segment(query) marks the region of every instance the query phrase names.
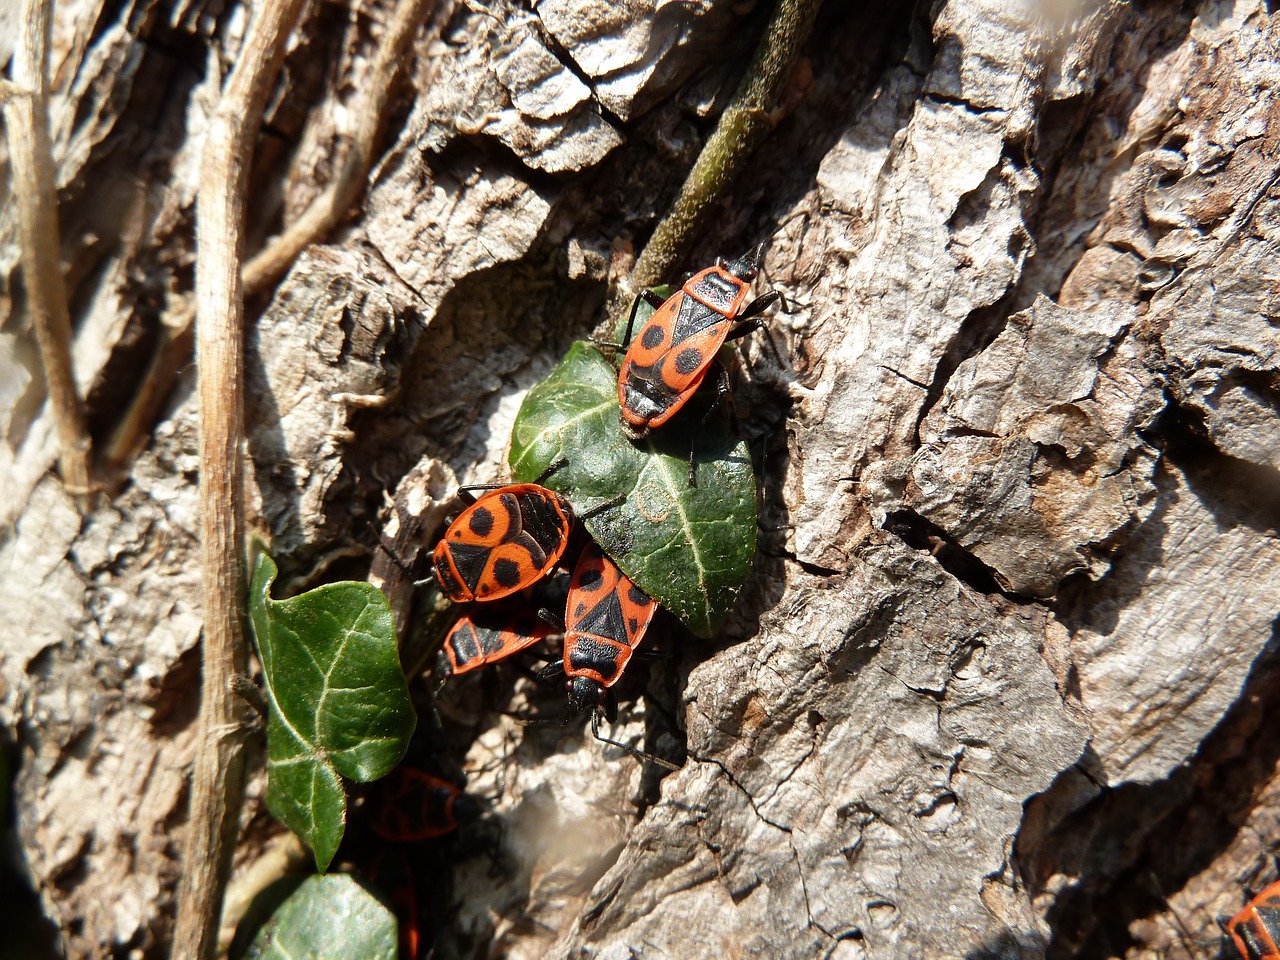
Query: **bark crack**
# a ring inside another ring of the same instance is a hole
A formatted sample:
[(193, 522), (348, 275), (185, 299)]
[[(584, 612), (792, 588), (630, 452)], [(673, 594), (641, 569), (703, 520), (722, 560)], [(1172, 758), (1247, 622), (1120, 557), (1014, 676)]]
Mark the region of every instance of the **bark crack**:
[(549, 30), (535, 7), (532, 11), (534, 29), (547, 52), (580, 81), (591, 93), (591, 102), (603, 120), (621, 134), (626, 123), (616, 114), (603, 105), (597, 94), (594, 78), (579, 65), (566, 48)]
[(367, 237), (365, 241), (368, 248), (385, 268), (408, 290), (415, 296), (424, 307), (427, 305), (427, 300), (422, 291), (411, 283), (400, 272), (385, 254), (377, 242)]
[(711, 757), (704, 757), (692, 752), (690, 756), (695, 762), (708, 763), (718, 767), (729, 782), (742, 793), (758, 819), (762, 822), (786, 834), (792, 834), (791, 828), (770, 819), (761, 811), (754, 797), (734, 776), (723, 762)]

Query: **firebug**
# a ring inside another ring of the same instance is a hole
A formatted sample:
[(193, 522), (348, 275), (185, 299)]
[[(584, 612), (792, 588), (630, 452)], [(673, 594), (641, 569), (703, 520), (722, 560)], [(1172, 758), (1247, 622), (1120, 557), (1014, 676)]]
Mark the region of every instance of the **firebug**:
[[(695, 393), (716, 360), (719, 349), (726, 341), (747, 335), (759, 325), (758, 315), (782, 296), (774, 290), (747, 303), (751, 283), (756, 277), (764, 244), (753, 252), (731, 261), (723, 261), (692, 276), (677, 292), (663, 302), (649, 291), (639, 296), (633, 306), (624, 343), (628, 347), (617, 378), (622, 431), (633, 440), (643, 439), (649, 431), (666, 423)], [(633, 341), (631, 335), (641, 297), (656, 308)]]
[[(555, 492), (534, 482), (497, 487), (475, 500), (451, 524), (434, 551), (433, 562), (436, 577), (443, 594), (455, 602), (486, 601), (508, 596), (537, 581), (554, 568), (567, 546), (574, 516), (567, 500)], [(462, 488), (458, 494), (466, 500), (474, 488)]]
[(1280, 880), (1266, 888), (1228, 922), (1226, 928), (1244, 960), (1280, 960), (1280, 894)]
[(460, 821), (473, 819), (479, 812), (473, 799), (454, 784), (416, 768), (402, 765), (384, 779), (370, 825), (373, 831), (384, 839), (400, 842), (411, 842), (442, 836), (457, 829)]
[(502, 604), (496, 609), (486, 605), (466, 612), (450, 629), (437, 656), (436, 675), (442, 681), (451, 676), (468, 672), (512, 655), (533, 645), (554, 631), (554, 627), (527, 606), (510, 607)]
[(590, 710), (592, 733), (597, 739), (618, 747), (641, 759), (649, 760), (672, 769), (678, 769), (672, 764), (600, 735), (599, 716), (603, 712), (611, 723), (617, 719), (616, 704), (610, 689), (620, 678), (635, 649), (645, 634), (658, 608), (656, 602), (631, 582), (597, 545), (591, 544), (583, 552), (575, 566), (570, 583), (565, 621), (564, 658), (544, 668), (544, 677), (564, 673), (571, 717)]

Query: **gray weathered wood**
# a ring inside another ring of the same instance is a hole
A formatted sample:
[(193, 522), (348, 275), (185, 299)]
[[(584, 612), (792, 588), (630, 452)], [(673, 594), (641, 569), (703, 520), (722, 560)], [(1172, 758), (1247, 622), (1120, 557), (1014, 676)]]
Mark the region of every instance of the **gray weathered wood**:
[[(444, 692), (439, 752), (490, 805), (487, 819), (420, 855), (437, 891), (439, 957), (1208, 956), (1217, 940), (1212, 918), (1241, 904), (1241, 879), (1273, 879), (1264, 857), (1279, 845), (1276, 622), (1280, 609), (1280, 335), (1277, 324), (1280, 17), (1259, 0), (1143, 4), (962, 0), (903, 8), (827, 2), (775, 130), (686, 266), (769, 241), (760, 288), (777, 287), (795, 307), (767, 325), (785, 368), (756, 334), (743, 342), (737, 413), (762, 460), (761, 552), (739, 608), (721, 638), (697, 643), (669, 624), (650, 641), (670, 658), (635, 667), (613, 735), (685, 764), (669, 776), (594, 742), (582, 726), (524, 728), (519, 715), (560, 716), (563, 699), (501, 669), (497, 692), (472, 679)], [(298, 586), (360, 571), (382, 537), (407, 562), (427, 548), (453, 482), (497, 479), (519, 399), (600, 316), (608, 278), (625, 270), (670, 200), (751, 50), (767, 4), (552, 1), (455, 5), (424, 26), (363, 205), (250, 311), (247, 414), (251, 525), (268, 535)], [(0, 649), (0, 719), (22, 748), (14, 797), (31, 874), (73, 957), (131, 948), (164, 953), (184, 832), (201, 622), (190, 370), (127, 477), (81, 515), (50, 473), (56, 454), (25, 332), (10, 204), (0, 210), (0, 271), (9, 321), (0, 337), (1, 604), (10, 637)], [(196, 158), (210, 102), (204, 55), (236, 56), (244, 12), (67, 2), (53, 37), (51, 112), (78, 367), (95, 430), (108, 429), (159, 325), (187, 305)], [(287, 58), (255, 173), (250, 236), (263, 238), (306, 206), (344, 150), (344, 108), (366, 73), (386, 6), (312, 9)], [(252, 778), (238, 866), (249, 863), (273, 833)], [(405, 604), (406, 573), (384, 554), (373, 572)]]

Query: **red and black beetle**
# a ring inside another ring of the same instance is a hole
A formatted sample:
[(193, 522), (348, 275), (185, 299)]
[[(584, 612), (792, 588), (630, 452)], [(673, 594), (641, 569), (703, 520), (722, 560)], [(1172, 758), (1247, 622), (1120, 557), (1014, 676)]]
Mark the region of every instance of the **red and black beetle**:
[(1280, 880), (1267, 887), (1226, 923), (1226, 929), (1244, 960), (1280, 960), (1280, 949), (1277, 945), (1280, 940)]
[[(442, 593), (455, 602), (486, 601), (502, 598), (527, 587), (552, 570), (565, 550), (574, 522), (569, 502), (557, 493), (534, 482), (497, 487), (474, 500), (449, 527), (433, 553), (433, 567)], [(467, 498), (476, 487), (461, 488), (458, 495)]]
[(398, 842), (412, 842), (443, 836), (457, 829), (460, 822), (475, 818), (480, 813), (473, 798), (453, 784), (415, 767), (399, 766), (381, 783), (370, 825), (371, 829), (382, 838)]
[(617, 719), (616, 703), (610, 689), (619, 679), (657, 611), (657, 603), (631, 581), (596, 544), (590, 544), (583, 552), (575, 566), (570, 582), (565, 622), (564, 657), (543, 669), (543, 676), (554, 676), (563, 672), (571, 717), (590, 711), (592, 732), (596, 739), (618, 747), (641, 759), (651, 761), (673, 770), (678, 768), (673, 764), (601, 735), (598, 718), (602, 712), (611, 723)]
[(468, 672), (518, 653), (554, 632), (555, 628), (528, 606), (511, 606), (500, 604), (495, 608), (488, 605), (467, 611), (450, 629), (437, 656), (436, 675), (442, 682), (450, 676)]
[[(617, 379), (622, 428), (628, 437), (637, 441), (668, 421), (696, 392), (715, 360), (720, 347), (728, 340), (747, 335), (759, 325), (758, 315), (782, 296), (774, 290), (747, 303), (751, 283), (756, 277), (764, 244), (753, 252), (731, 261), (723, 261), (690, 277), (677, 292), (664, 301), (647, 291), (635, 299), (624, 343), (628, 347)], [(631, 335), (641, 298), (656, 308), (633, 341)]]
[(591, 544), (584, 550), (573, 571), (567, 600), (563, 665), (571, 712), (577, 714), (596, 708), (605, 699), (607, 690), (617, 682), (657, 611), (657, 603), (630, 581), (596, 544)]

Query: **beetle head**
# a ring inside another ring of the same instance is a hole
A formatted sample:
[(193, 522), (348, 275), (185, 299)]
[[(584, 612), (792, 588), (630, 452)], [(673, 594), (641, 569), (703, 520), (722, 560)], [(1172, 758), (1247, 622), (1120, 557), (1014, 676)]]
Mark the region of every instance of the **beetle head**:
[(593, 710), (600, 705), (605, 695), (605, 690), (598, 682), (586, 677), (569, 677), (565, 684), (570, 712), (575, 716)]
[(744, 282), (749, 283), (754, 280), (758, 272), (760, 262), (762, 258), (765, 242), (761, 242), (755, 249), (735, 259), (723, 264), (723, 268), (736, 277)]

